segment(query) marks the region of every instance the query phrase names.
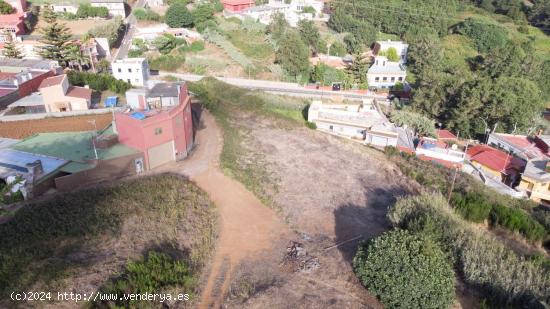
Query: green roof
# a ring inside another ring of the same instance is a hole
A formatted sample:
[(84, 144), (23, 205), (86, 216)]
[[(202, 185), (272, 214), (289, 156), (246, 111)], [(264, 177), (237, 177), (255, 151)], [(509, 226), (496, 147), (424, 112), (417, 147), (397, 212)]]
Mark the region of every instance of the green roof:
[[(72, 161), (61, 169), (67, 172), (74, 172), (91, 168), (94, 166), (90, 161), (95, 159), (94, 150), (92, 144), (92, 138), (95, 134), (94, 131), (85, 131), (83, 132), (42, 133), (40, 133), (25, 139), (11, 146), (11, 148), (22, 151), (61, 158)], [(106, 149), (97, 149), (98, 157), (101, 161), (137, 153), (140, 151), (119, 143)]]

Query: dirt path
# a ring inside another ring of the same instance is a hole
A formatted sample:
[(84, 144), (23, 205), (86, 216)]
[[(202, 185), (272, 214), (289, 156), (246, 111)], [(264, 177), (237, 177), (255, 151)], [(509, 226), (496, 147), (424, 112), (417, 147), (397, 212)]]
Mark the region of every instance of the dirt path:
[(217, 308), (221, 306), (226, 292), (230, 284), (230, 277), (236, 265), (246, 257), (250, 257), (263, 251), (268, 250), (281, 239), (290, 233), (285, 225), (272, 210), (265, 206), (250, 192), (240, 183), (224, 175), (219, 166), (219, 157), (223, 143), (222, 132), (215, 122), (214, 117), (204, 110), (202, 114), (201, 127), (198, 131), (196, 139), (198, 144), (196, 150), (182, 166), (179, 171), (187, 176), (210, 195), (211, 200), (218, 206), (221, 224), (220, 235), (206, 285), (201, 296), (200, 308)]

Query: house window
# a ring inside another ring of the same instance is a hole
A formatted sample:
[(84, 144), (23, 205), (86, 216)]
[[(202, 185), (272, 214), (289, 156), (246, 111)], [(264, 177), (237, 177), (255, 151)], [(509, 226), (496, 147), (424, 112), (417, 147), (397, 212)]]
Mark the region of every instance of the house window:
[(162, 128), (155, 128), (155, 135), (158, 135), (162, 134)]
[(395, 77), (391, 77), (391, 80), (392, 82), (395, 81)]
[(127, 82), (130, 83), (131, 83), (131, 79), (127, 79)]
[(118, 72), (121, 73), (122, 71), (122, 69), (120, 68), (118, 68)]
[(403, 80), (403, 77), (399, 77), (398, 80), (401, 81)]
[(383, 79), (383, 81), (387, 81), (387, 77), (383, 77), (382, 81)]
[(375, 77), (375, 81), (377, 82), (381, 79), (379, 77)]
[(131, 67), (130, 69), (129, 67), (128, 72), (131, 73), (132, 71)]
[(333, 125), (330, 125), (329, 128), (332, 132), (334, 128), (333, 129)]

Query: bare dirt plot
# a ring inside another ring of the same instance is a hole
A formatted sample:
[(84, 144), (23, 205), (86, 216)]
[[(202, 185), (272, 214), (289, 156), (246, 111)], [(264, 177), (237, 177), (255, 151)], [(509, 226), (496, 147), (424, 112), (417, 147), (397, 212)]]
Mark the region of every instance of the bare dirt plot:
[(95, 120), (97, 128), (100, 129), (105, 128), (112, 120), (112, 115), (108, 113), (106, 114), (90, 115), (69, 117), (49, 118), (33, 120), (16, 121), (4, 122), (0, 122), (0, 137), (20, 139), (39, 133), (56, 132), (68, 132), (87, 131), (94, 130), (94, 125), (88, 121)]
[[(106, 22), (106, 20), (102, 20), (100, 19), (96, 20), (92, 19), (85, 19), (81, 20), (58, 20), (67, 26), (70, 30), (73, 35), (83, 35), (93, 28), (97, 26)], [(39, 19), (39, 21), (36, 26), (33, 34), (39, 34), (39, 29), (45, 28), (46, 23), (43, 19)]]
[[(255, 308), (264, 307), (268, 305), (276, 307), (317, 307), (338, 306), (355, 308), (366, 307), (380, 307), (379, 303), (361, 287), (352, 271), (351, 260), (359, 241), (377, 236), (390, 228), (386, 215), (388, 209), (398, 197), (415, 190), (409, 183), (391, 164), (387, 164), (380, 153), (353, 142), (304, 128), (281, 129), (268, 120), (247, 113), (234, 121), (244, 133), (243, 145), (247, 150), (244, 161), (257, 161), (267, 169), (267, 173), (274, 183), (266, 192), (272, 192), (273, 206), (281, 211), (290, 226), (302, 237), (296, 240), (302, 242), (310, 253), (319, 258), (320, 268), (310, 273), (299, 273), (285, 274), (278, 285), (271, 286), (247, 300), (244, 306)], [(273, 256), (280, 259), (281, 255), (275, 249)], [(231, 300), (230, 304), (237, 305), (240, 300)], [(278, 248), (280, 253), (284, 253), (285, 248)]]

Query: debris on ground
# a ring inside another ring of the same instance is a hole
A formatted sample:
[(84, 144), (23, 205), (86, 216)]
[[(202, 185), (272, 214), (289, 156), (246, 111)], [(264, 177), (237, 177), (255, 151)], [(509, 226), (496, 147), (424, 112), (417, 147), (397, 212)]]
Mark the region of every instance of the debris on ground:
[(297, 242), (293, 241), (289, 241), (287, 248), (286, 253), (280, 266), (285, 270), (289, 272), (296, 272), (309, 273), (321, 267), (320, 266), (319, 260), (316, 256), (309, 256), (302, 243)]

